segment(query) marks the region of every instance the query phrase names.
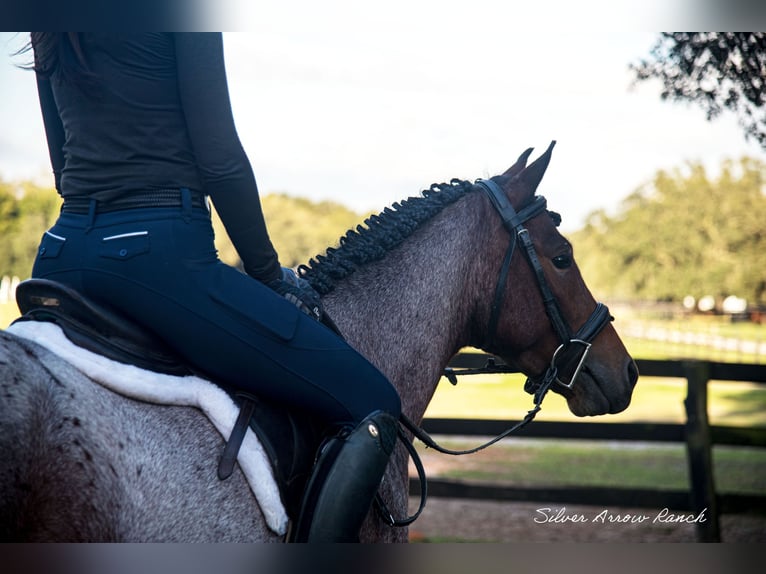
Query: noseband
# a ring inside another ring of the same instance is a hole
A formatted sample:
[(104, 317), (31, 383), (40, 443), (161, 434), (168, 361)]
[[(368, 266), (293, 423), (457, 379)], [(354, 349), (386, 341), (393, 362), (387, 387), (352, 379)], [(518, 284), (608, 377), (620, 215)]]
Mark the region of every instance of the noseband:
[[(476, 185), (485, 192), (498, 213), (510, 235), (510, 240), (501, 268), (492, 303), (488, 328), (487, 342), (493, 341), (495, 337), (512, 258), (518, 243), (521, 243), (523, 253), (534, 273), (548, 317), (560, 343), (553, 355), (546, 371), (537, 377), (528, 377), (524, 387), (527, 392), (535, 395), (539, 392), (546, 392), (553, 382), (571, 390), (582, 369), (593, 341), (603, 328), (613, 319), (606, 305), (599, 302), (590, 316), (577, 332), (573, 334), (546, 279), (528, 231), (524, 226), (525, 222), (546, 211), (547, 202), (543, 196), (536, 196), (532, 202), (517, 213), (498, 184), (491, 180), (476, 180)], [(568, 384), (559, 377), (560, 370), (572, 364), (576, 364)]]

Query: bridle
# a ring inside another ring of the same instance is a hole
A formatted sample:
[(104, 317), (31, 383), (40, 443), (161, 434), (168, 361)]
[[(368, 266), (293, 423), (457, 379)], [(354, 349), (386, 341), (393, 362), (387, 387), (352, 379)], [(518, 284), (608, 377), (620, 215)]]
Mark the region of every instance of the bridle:
[[(545, 372), (538, 376), (528, 376), (524, 389), (531, 394), (538, 395), (543, 389), (547, 391), (550, 386), (554, 382), (568, 389), (572, 388), (582, 369), (594, 339), (612, 319), (607, 306), (599, 302), (589, 317), (577, 332), (573, 334), (548, 283), (528, 231), (524, 226), (525, 222), (546, 211), (547, 203), (544, 197), (536, 196), (533, 201), (519, 211), (515, 210), (499, 185), (492, 180), (478, 179), (475, 185), (485, 192), (502, 220), (503, 224), (509, 233), (510, 239), (499, 275), (492, 303), (487, 333), (487, 342), (491, 343), (495, 339), (511, 262), (517, 245), (521, 242), (522, 252), (534, 273), (548, 317), (560, 343), (554, 352), (548, 367)], [(563, 367), (576, 363), (569, 382), (564, 382), (559, 375)]]
[[(475, 185), (486, 193), (510, 235), (510, 241), (503, 260), (492, 302), (485, 346), (489, 347), (495, 339), (512, 259), (518, 244), (521, 243), (522, 251), (534, 274), (542, 297), (546, 312), (560, 342), (546, 370), (540, 376), (528, 376), (524, 389), (534, 396), (534, 408), (528, 411), (524, 418), (493, 439), (479, 446), (465, 450), (452, 450), (441, 446), (426, 432), (402, 413), (399, 418), (402, 425), (427, 446), (445, 454), (456, 455), (470, 454), (488, 447), (528, 424), (541, 409), (543, 399), (554, 382), (570, 390), (580, 374), (594, 339), (613, 318), (605, 304), (598, 302), (594, 310), (578, 331), (573, 334), (548, 283), (528, 231), (524, 226), (525, 222), (547, 211), (547, 203), (544, 197), (537, 196), (517, 213), (499, 185), (491, 180), (478, 179)], [(412, 444), (400, 428), (399, 434), (415, 465), (421, 487), (421, 498), (419, 507), (413, 515), (400, 520), (394, 518), (379, 495), (375, 497), (377, 511), (390, 526), (407, 526), (416, 520), (424, 508), (427, 496), (427, 483), (422, 463)], [(568, 383), (560, 379), (559, 373), (576, 362)], [(474, 369), (472, 374), (505, 371), (489, 364), (483, 369)], [(450, 372), (447, 377), (454, 380), (454, 373)]]

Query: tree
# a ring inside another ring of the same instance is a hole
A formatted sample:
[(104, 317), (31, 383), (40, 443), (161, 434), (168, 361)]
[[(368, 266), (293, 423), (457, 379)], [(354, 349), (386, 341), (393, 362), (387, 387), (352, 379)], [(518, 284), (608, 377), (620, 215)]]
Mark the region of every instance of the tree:
[(595, 291), (609, 297), (680, 301), (686, 294), (696, 297), (737, 295), (753, 303), (766, 304), (766, 230), (762, 217), (766, 210), (766, 163), (746, 157), (738, 162), (725, 162), (718, 178), (711, 181), (702, 165), (695, 163), (671, 172), (658, 171), (652, 183), (638, 190), (624, 200), (617, 215), (610, 216), (602, 211), (591, 214), (585, 228), (572, 236), (579, 265), (583, 274)]
[(55, 222), (60, 204), (60, 198), (55, 190), (40, 187), (30, 182), (7, 182), (0, 179), (0, 236), (3, 241), (0, 251), (0, 275), (14, 275), (23, 279), (30, 276), (33, 263), (42, 233)]
[(308, 199), (279, 194), (271, 194), (264, 197), (262, 202), (264, 214), (272, 241), (279, 255), (282, 265), (291, 267), (308, 262), (310, 258), (325, 252), (328, 247), (337, 246), (340, 238), (350, 228), (362, 223), (363, 217), (342, 205), (332, 201), (314, 202)]
[(650, 52), (650, 58), (630, 65), (637, 82), (655, 78), (663, 82), (663, 90), (660, 97), (664, 100), (694, 102), (705, 110), (708, 121), (717, 118), (725, 108), (737, 114), (746, 138), (753, 138), (766, 150), (766, 32), (703, 32), (697, 33), (663, 33)]
[[(332, 201), (315, 202), (302, 198), (279, 194), (270, 194), (262, 198), (263, 210), (272, 241), (279, 254), (282, 265), (292, 267), (308, 262), (310, 258), (324, 252), (328, 247), (337, 245), (339, 239), (349, 229), (362, 222), (364, 217)], [(41, 187), (31, 182), (12, 182), (3, 180), (0, 176), (0, 237), (2, 241), (0, 248), (0, 276), (15, 275), (23, 279), (29, 277), (42, 234), (55, 222), (61, 205), (61, 199), (54, 189)], [(241, 262), (217, 214), (213, 210), (213, 224), (218, 252), (222, 261), (241, 268)]]
[[(288, 267), (294, 267), (308, 262), (310, 258), (322, 253), (329, 247), (336, 246), (340, 238), (349, 229), (362, 222), (363, 217), (340, 204), (330, 201), (314, 202), (308, 199), (281, 194), (269, 194), (262, 197), (261, 202), (270, 237), (279, 255), (281, 265)], [(241, 262), (225, 231), (224, 226), (214, 211), (213, 222), (216, 239), (216, 247), (222, 261), (241, 268)]]

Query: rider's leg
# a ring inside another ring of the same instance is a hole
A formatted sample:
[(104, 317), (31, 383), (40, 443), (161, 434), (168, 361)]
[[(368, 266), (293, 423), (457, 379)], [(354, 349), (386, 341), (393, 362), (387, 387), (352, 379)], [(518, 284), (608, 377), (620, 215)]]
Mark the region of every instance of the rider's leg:
[(326, 442), (321, 449), (312, 475), (305, 492), (300, 515), (288, 534), (288, 542), (358, 542), (359, 529), (369, 510), (395, 444), (397, 433), (397, 419), (387, 413), (379, 411), (371, 414), (353, 429), (344, 432)]
[(155, 210), (133, 210), (98, 215), (90, 228), (85, 217), (63, 214), (51, 235), (62, 238), (55, 250), (53, 244), (36, 263), (33, 276), (61, 281), (91, 297), (113, 307), (154, 331), (200, 372), (230, 388), (249, 392), (265, 399), (309, 412), (330, 425), (355, 426), (369, 414), (379, 409), (398, 417), (400, 406), (398, 394), (386, 377), (343, 339), (308, 316), (260, 282), (220, 262), (216, 256), (208, 213), (194, 213), (188, 223), (179, 218), (160, 218)]

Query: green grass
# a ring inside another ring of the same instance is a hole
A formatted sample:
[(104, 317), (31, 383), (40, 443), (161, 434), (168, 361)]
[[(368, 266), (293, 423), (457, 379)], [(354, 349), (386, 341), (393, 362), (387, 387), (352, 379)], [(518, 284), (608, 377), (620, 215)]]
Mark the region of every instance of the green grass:
[(18, 308), (14, 302), (10, 302), (6, 303), (0, 303), (0, 328), (4, 329), (15, 319), (19, 316)]
[[(500, 419), (519, 420), (532, 406), (531, 397), (523, 391), (524, 376), (520, 375), (462, 376), (455, 388), (443, 378), (426, 413), (427, 417)], [(654, 422), (683, 423), (686, 418), (683, 402), (686, 395), (686, 380), (675, 378), (641, 377), (635, 390), (631, 404), (622, 414), (601, 416), (596, 419), (578, 419), (570, 413), (562, 396), (549, 393), (537, 420), (563, 421), (632, 422)], [(708, 385), (708, 412), (713, 425), (766, 427), (766, 385), (747, 382), (711, 381)], [(766, 363), (766, 357), (691, 345), (663, 343), (629, 338), (624, 338), (624, 343), (634, 358), (679, 360), (688, 358), (721, 362)], [(722, 317), (705, 317), (693, 316), (683, 321), (669, 321), (649, 320), (671, 329), (702, 330), (708, 332), (712, 329), (723, 336), (762, 341), (766, 339), (766, 326), (749, 323), (734, 323)]]
[[(640, 488), (689, 489), (689, 478), (685, 447), (681, 444), (661, 444), (545, 439), (511, 439), (475, 455), (463, 457), (441, 457), (435, 471), (430, 471), (428, 476), (521, 486), (580, 486)], [(462, 377), (456, 387), (443, 379), (426, 413), (426, 417), (520, 419), (532, 405), (531, 397), (523, 391), (524, 376), (520, 375)], [(686, 395), (686, 380), (674, 378), (642, 377), (637, 384), (631, 404), (622, 414), (580, 419), (571, 415), (562, 396), (549, 393), (536, 420), (562, 421), (683, 423), (686, 418), (683, 402)], [(708, 411), (713, 425), (766, 427), (766, 385), (745, 382), (711, 381), (708, 385)], [(715, 446), (713, 450), (716, 490), (720, 492), (766, 494), (766, 449), (722, 446)], [(684, 357), (668, 348), (633, 347), (626, 341), (632, 356), (653, 359)], [(474, 446), (479, 442), (443, 438), (445, 444), (459, 449)], [(735, 362), (740, 358), (729, 355), (710, 359)]]
[[(443, 378), (426, 412), (426, 417), (441, 418), (469, 418), (515, 420), (520, 419), (532, 406), (532, 397), (523, 391), (524, 376), (518, 375), (499, 375), (491, 376), (479, 375), (460, 378), (457, 386), (452, 385)], [(686, 383), (684, 379), (645, 377), (640, 379), (634, 391), (631, 404), (623, 413), (580, 419), (571, 414), (563, 397), (549, 392), (544, 401), (542, 410), (535, 420), (579, 422), (652, 422), (683, 423), (686, 418), (683, 402), (686, 395)], [(766, 427), (766, 385), (744, 382), (711, 381), (708, 385), (708, 410), (711, 423), (716, 425)]]
[[(547, 486), (556, 487), (577, 486), (669, 489), (686, 490), (690, 487), (685, 447), (680, 444), (659, 445), (643, 443), (632, 444), (574, 440), (568, 441), (511, 439), (479, 453), (447, 462), (442, 458), (437, 472), (431, 472), (429, 476), (517, 486)], [(766, 494), (766, 450), (762, 449), (716, 446), (713, 450), (716, 490), (720, 493)], [(465, 448), (471, 445), (471, 441), (444, 439), (444, 445), (453, 448)]]

